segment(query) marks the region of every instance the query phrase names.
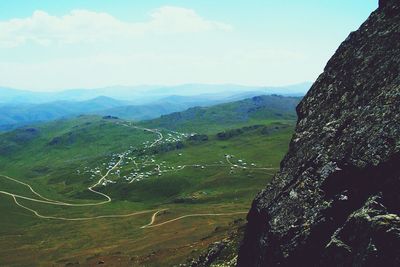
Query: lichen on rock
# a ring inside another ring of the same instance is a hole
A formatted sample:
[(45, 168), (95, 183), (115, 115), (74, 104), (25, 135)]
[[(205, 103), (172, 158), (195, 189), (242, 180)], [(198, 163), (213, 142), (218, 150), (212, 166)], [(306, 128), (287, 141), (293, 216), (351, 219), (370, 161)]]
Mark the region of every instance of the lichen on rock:
[[(248, 215), (248, 223), (238, 259), (238, 266), (350, 266), (400, 266), (400, 230), (398, 217), (400, 213), (400, 91), (400, 0), (379, 1), (380, 6), (357, 31), (353, 32), (340, 46), (308, 93), (297, 108), (298, 122), (287, 154), (281, 164), (281, 169), (269, 186), (258, 194)], [(385, 239), (397, 245), (387, 246)]]

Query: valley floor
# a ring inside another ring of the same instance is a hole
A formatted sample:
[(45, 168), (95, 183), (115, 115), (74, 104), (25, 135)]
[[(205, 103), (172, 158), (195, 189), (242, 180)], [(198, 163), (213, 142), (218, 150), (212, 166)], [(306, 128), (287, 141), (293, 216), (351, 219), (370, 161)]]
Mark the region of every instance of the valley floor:
[[(266, 183), (276, 170), (281, 156), (285, 151), (291, 130), (267, 136), (254, 132), (227, 140), (210, 140), (203, 142), (190, 142), (182, 147), (175, 147), (194, 135), (165, 130), (144, 128), (127, 122), (117, 120), (111, 127), (126, 128), (134, 132), (147, 132), (146, 136), (120, 153), (112, 152), (104, 159), (88, 160), (69, 167), (64, 163), (68, 175), (77, 175), (73, 182), (60, 178), (65, 176), (64, 172), (45, 175), (46, 179), (25, 177), (23, 175), (30, 172), (16, 171), (14, 163), (9, 163), (0, 176), (0, 211), (7, 218), (0, 223), (0, 265), (26, 266), (32, 263), (63, 265), (106, 263), (112, 265), (165, 266), (176, 264), (197, 255), (211, 243), (224, 237), (234, 226), (233, 221), (245, 218), (252, 197), (260, 185)], [(270, 140), (268, 147), (271, 151), (260, 157), (255, 147), (262, 140)], [(238, 146), (249, 146), (253, 149), (244, 149)], [(262, 165), (269, 160), (270, 164)]]

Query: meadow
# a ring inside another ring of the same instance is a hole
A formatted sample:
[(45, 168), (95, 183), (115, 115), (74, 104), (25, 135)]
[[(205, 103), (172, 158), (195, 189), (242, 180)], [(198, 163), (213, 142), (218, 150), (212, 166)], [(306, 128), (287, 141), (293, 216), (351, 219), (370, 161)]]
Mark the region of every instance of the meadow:
[[(178, 264), (186, 259), (197, 255), (211, 243), (221, 239), (237, 226), (232, 222), (244, 218), (254, 196), (272, 177), (288, 147), (293, 128), (293, 120), (259, 120), (256, 126), (249, 120), (247, 127), (233, 124), (223, 132), (206, 131), (206, 135), (196, 135), (159, 128), (155, 131), (142, 125), (113, 118), (104, 118), (93, 116), (83, 116), (70, 120), (62, 120), (20, 129), (1, 135), (0, 174), (8, 176), (30, 185), (36, 193), (52, 201), (73, 204), (69, 206), (37, 202), (17, 197), (18, 207), (12, 196), (0, 194), (0, 210), (3, 218), (0, 223), (0, 265), (25, 266), (33, 263), (45, 266), (52, 264), (56, 266), (105, 263), (110, 265), (127, 264), (135, 266), (154, 266)], [(0, 190), (35, 199), (40, 198), (25, 185), (0, 176)], [(99, 194), (87, 189), (109, 173), (95, 189)], [(106, 202), (105, 194), (112, 200), (103, 204), (87, 206), (79, 205)], [(31, 211), (35, 211), (40, 215), (51, 219), (40, 218)], [(118, 160), (122, 161), (113, 169), (109, 166), (118, 164)]]

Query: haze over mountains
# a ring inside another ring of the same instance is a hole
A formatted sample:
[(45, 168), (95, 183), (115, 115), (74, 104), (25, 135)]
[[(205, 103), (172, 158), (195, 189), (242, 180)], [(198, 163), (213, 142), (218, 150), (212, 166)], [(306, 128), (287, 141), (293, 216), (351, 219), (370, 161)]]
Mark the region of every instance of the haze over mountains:
[(168, 96), (175, 95), (188, 96), (211, 95), (215, 97), (225, 97), (246, 92), (246, 93), (271, 94), (275, 94), (295, 96), (304, 95), (311, 86), (311, 82), (305, 82), (303, 83), (278, 87), (252, 86), (247, 86), (228, 84), (217, 85), (209, 84), (187, 84), (175, 86), (146, 85), (142, 86), (117, 86), (92, 89), (76, 89), (54, 92), (46, 92), (22, 90), (4, 87), (0, 87), (0, 103), (6, 103), (10, 102), (17, 103), (43, 103), (62, 100), (71, 101), (82, 101), (91, 99), (100, 96), (105, 96), (121, 100), (127, 100), (137, 104), (142, 104), (156, 101)]
[(140, 120), (157, 118), (162, 115), (180, 111), (197, 106), (207, 106), (241, 100), (260, 95), (276, 94), (288, 96), (303, 96), (310, 87), (310, 82), (283, 87), (250, 87), (235, 85), (209, 85), (193, 84), (170, 87), (150, 86), (128, 87), (111, 87), (99, 89), (80, 89), (57, 92), (35, 92), (4, 88), (0, 88), (0, 130), (7, 130), (32, 123), (41, 122), (84, 114), (107, 115), (117, 116), (126, 119)]

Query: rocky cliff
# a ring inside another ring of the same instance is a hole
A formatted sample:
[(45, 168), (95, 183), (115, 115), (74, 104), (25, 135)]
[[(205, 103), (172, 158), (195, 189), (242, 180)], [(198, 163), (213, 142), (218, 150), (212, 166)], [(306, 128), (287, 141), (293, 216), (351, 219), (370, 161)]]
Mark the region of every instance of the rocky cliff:
[(400, 266), (400, 73), (400, 0), (380, 0), (378, 8), (358, 30), (352, 33), (341, 45), (309, 92), (297, 108), (298, 122), (288, 153), (281, 163), (281, 169), (270, 185), (257, 196), (247, 217), (248, 222), (238, 259), (238, 266)]

